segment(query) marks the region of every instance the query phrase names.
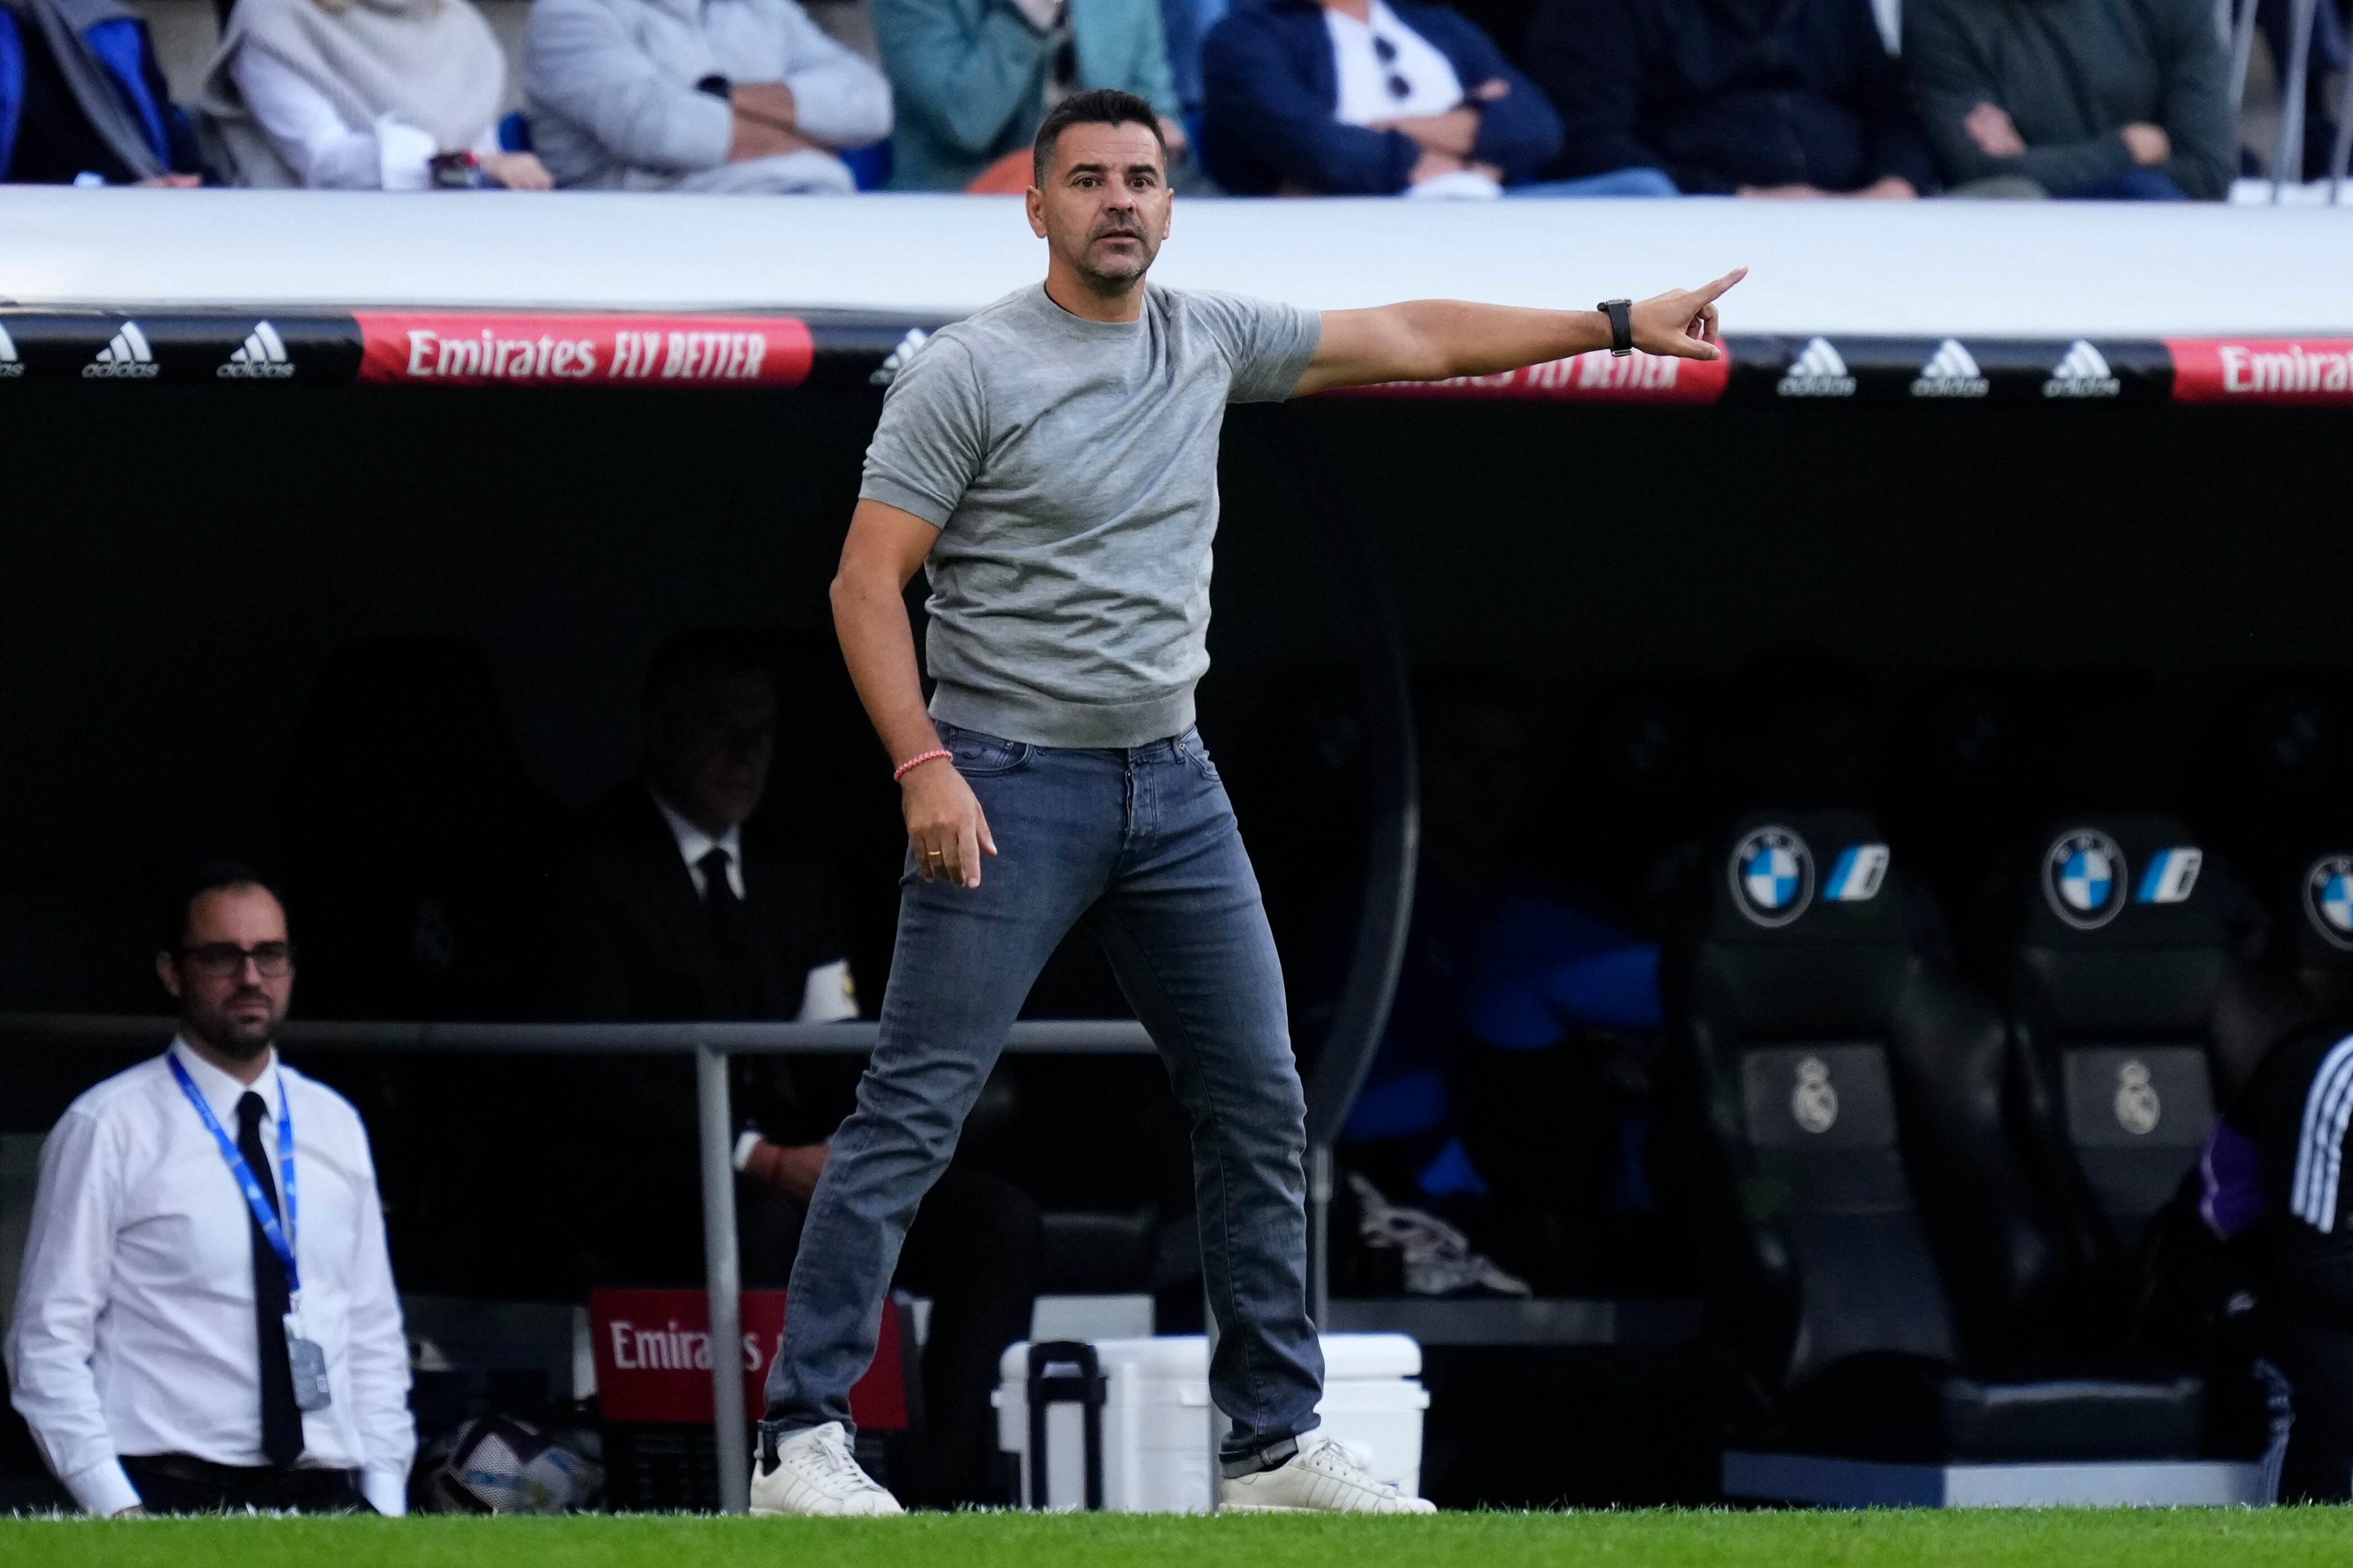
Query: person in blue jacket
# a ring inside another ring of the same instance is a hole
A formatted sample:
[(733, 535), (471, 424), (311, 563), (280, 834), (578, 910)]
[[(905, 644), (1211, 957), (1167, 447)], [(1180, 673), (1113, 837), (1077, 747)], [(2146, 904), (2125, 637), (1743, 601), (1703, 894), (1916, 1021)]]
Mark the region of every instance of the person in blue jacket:
[(1232, 194), (1489, 196), (1499, 194), (1672, 195), (1672, 184), (1658, 170), (1630, 169), (1543, 186), (1528, 184), (1561, 147), (1562, 122), (1539, 89), (1510, 63), (1485, 33), (1447, 6), (1408, 0), (1271, 0), (1230, 11), (1208, 34), (1204, 51), (1203, 159), (1211, 175)]

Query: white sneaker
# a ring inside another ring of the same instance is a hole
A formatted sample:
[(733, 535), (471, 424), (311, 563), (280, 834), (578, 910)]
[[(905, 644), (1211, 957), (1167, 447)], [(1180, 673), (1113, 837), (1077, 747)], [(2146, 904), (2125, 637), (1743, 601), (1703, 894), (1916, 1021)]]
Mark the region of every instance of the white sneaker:
[(892, 1495), (865, 1473), (853, 1456), (842, 1424), (830, 1422), (792, 1434), (776, 1447), (775, 1468), (763, 1471), (755, 1461), (751, 1485), (750, 1510), (753, 1515), (896, 1516), (905, 1511)]
[(1316, 1433), (1301, 1439), (1298, 1453), (1275, 1468), (1221, 1481), (1220, 1509), (1235, 1512), (1283, 1511), (1355, 1511), (1423, 1514), (1437, 1512), (1435, 1505), (1422, 1498), (1404, 1496), (1396, 1486), (1376, 1480), (1366, 1474), (1362, 1458), (1340, 1443)]

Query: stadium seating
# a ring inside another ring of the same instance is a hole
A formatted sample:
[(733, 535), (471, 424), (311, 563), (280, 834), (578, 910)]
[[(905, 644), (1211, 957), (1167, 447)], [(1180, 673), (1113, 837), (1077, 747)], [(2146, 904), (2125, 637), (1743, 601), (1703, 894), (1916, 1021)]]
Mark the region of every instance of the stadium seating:
[(2112, 1327), (2123, 1268), (2148, 1224), (2195, 1163), (2221, 1106), (2246, 1079), (2285, 1020), (2254, 1003), (2254, 981), (2232, 949), (2225, 923), (2228, 880), (2178, 818), (2120, 815), (2057, 819), (2010, 858), (2000, 903), (2002, 927), (1987, 957), (1988, 977), (2011, 1016), (2014, 1049), (2008, 1108), (2011, 1137), (2063, 1233), (2093, 1333)]
[(1712, 1288), (1716, 1321), (1762, 1403), (1746, 1422), (1749, 1446), (1912, 1463), (2182, 1457), (2197, 1452), (2203, 1417), (2203, 1386), (2191, 1376), (2101, 1381), (2071, 1374), (2040, 1333), (2045, 1308), (2068, 1277), (2063, 1242), (2001, 1134), (2000, 1100), (2008, 1036), (1990, 1002), (1915, 948), (1876, 825), (1857, 813), (1745, 815), (1713, 846), (1686, 931), (1663, 965), (1671, 1028), (1687, 1054), (1706, 1128), (1714, 1218), (1725, 1231), (1707, 1249), (1732, 1266)]

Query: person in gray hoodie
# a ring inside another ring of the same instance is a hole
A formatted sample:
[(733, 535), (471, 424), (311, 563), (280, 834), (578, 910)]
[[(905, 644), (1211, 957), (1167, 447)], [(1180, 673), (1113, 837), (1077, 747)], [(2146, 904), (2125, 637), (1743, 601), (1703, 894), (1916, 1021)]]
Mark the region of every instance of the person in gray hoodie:
[(1915, 0), (1905, 8), (1904, 53), (1917, 83), (1923, 119), (1956, 195), (2034, 195), (2098, 199), (2217, 199), (2223, 195), (2236, 166), (2237, 132), (2227, 98), (2228, 62), (2209, 0)]
[(524, 57), (526, 99), (536, 151), (560, 187), (735, 194), (849, 193), (856, 184), (838, 152), (882, 140), (892, 130), (890, 84), (870, 63), (826, 36), (793, 0), (535, 0), (527, 25)]

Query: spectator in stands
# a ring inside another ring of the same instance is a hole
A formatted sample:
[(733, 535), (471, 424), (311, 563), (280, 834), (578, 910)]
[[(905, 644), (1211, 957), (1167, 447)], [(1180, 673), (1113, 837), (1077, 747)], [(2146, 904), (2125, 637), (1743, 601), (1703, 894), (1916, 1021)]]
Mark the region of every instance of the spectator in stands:
[(754, 195), (852, 192), (857, 181), (839, 153), (879, 142), (892, 133), (891, 86), (872, 65), (826, 35), (793, 0), (710, 0), (699, 5), (656, 0), (540, 0), (532, 8), (526, 34), (524, 76), (533, 135), (561, 186)]
[(2220, 199), (2236, 170), (2238, 132), (2228, 98), (2229, 58), (2205, 0), (1917, 0), (1906, 12), (1906, 57), (1918, 80), (1925, 123), (1957, 193), (2151, 200)]
[(534, 155), (501, 151), (497, 124), (504, 89), (504, 56), (489, 24), (472, 0), (239, 0), (230, 11), (198, 101), (229, 153), (237, 183), (252, 186), (405, 190), (453, 186), (544, 190), (553, 183)]
[(180, 188), (202, 183), (195, 134), (185, 116), (173, 104), (144, 20), (117, 0), (79, 0), (69, 9), (58, 0), (12, 0), (0, 7), (0, 183), (132, 184)]
[[(658, 649), (645, 682), (643, 772), (595, 805), (587, 841), (568, 875), (559, 926), (558, 1007), (577, 1020), (835, 1021), (858, 1016), (838, 893), (825, 861), (804, 844), (752, 819), (766, 791), (778, 714), (777, 694), (759, 642), (742, 634), (706, 630), (681, 634)], [(902, 1256), (900, 1279), (936, 1302), (923, 1370), (936, 1471), (950, 1499), (986, 1501), (998, 1490), (989, 1395), (1003, 1347), (1028, 1333), (1039, 1241), (1037, 1210), (1017, 1187), (976, 1170), (955, 1164), (925, 1201)], [(599, 1153), (587, 1175), (590, 1268), (597, 1282), (647, 1286), (702, 1283), (696, 1094), (684, 1061), (602, 1058), (582, 1070), (583, 1125)], [(734, 1152), (744, 1283), (782, 1289), (797, 1249), (802, 1215), (849, 1097), (817, 1063), (788, 1070), (782, 1056), (737, 1057), (733, 1103), (744, 1122)]]
[(1934, 189), (1935, 163), (1917, 121), (1908, 79), (1878, 32), (1870, 0), (1545, 0), (1531, 26), (1527, 68), (1559, 110), (1566, 129), (1563, 147), (1548, 174), (1559, 179), (1635, 166), (1664, 169), (1683, 193), (1799, 198), (1831, 195), (1909, 198)]
[(107, 1080), (76, 1100), (47, 1140), (6, 1353), (11, 1389), (49, 1468), (85, 1510), (100, 1516), (247, 1509), (403, 1513), (416, 1434), (407, 1410), (408, 1357), (365, 1130), (346, 1100), (283, 1063), (272, 1045), (293, 990), (293, 952), (279, 899), (248, 868), (210, 868), (169, 908), (156, 971), (179, 1005), (179, 1030), (164, 1054)]
[(1020, 191), (1031, 184), (1031, 142), (1048, 110), (1073, 92), (1095, 88), (1131, 91), (1155, 107), (1173, 159), (1186, 147), (1156, 0), (874, 0), (877, 37), (902, 114), (893, 142), (893, 186), (905, 190), (961, 190), (991, 174), (983, 189)]
[(1592, 172), (1598, 178), (1537, 187), (1525, 183), (1558, 152), (1561, 122), (1539, 90), (1473, 26), (1445, 5), (1398, 0), (1270, 0), (1269, 4), (1231, 11), (1208, 35), (1204, 58), (1206, 159), (1221, 184), (1239, 194), (1493, 196), (1508, 186), (1526, 195), (1673, 195), (1666, 177), (1647, 166)]
[(1187, 126), (1197, 125), (1205, 100), (1202, 68), (1202, 50), (1208, 32), (1229, 8), (1228, 0), (1159, 0), (1163, 33), (1173, 89)]

